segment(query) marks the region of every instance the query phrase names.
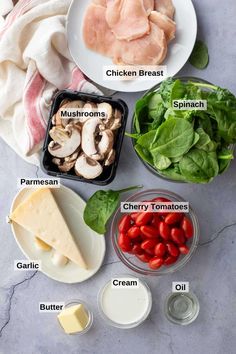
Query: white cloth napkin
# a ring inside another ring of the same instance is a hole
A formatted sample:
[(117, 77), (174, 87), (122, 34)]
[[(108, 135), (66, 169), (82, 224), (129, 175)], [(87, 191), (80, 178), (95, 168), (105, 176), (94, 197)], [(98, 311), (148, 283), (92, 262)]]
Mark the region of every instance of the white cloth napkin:
[(38, 165), (41, 145), (44, 139), (52, 96), (57, 89), (71, 88), (70, 89), (101, 94), (99, 90), (87, 81), (71, 59), (67, 46), (65, 26), (67, 12), (70, 4), (70, 0), (20, 0), (7, 17), (4, 26), (0, 31), (0, 135), (17, 153), (28, 161)]

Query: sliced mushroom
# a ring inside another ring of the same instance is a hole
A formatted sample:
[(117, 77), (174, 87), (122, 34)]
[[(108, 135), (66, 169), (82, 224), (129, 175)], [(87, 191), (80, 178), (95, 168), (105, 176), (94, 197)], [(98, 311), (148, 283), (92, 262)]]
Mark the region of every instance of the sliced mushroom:
[(60, 166), (59, 164), (58, 169), (62, 172), (68, 172), (75, 166), (76, 160), (70, 162), (64, 161)]
[(72, 155), (71, 155), (65, 158), (65, 162), (71, 162), (75, 161), (78, 157), (79, 153), (79, 151), (74, 152)]
[(62, 159), (57, 158), (53, 158), (52, 161), (52, 163), (58, 166), (62, 164)]
[(108, 103), (105, 102), (98, 104), (98, 111), (101, 112), (105, 112), (104, 123), (106, 124), (112, 119), (113, 113), (113, 109), (111, 105)]
[(83, 125), (82, 132), (82, 149), (85, 154), (90, 157), (96, 160), (98, 160), (102, 157), (98, 155), (98, 151), (96, 141), (96, 137), (102, 126), (102, 121), (98, 118), (91, 118)]
[(120, 111), (117, 109), (115, 109), (115, 112), (113, 117), (106, 125), (107, 128), (114, 131), (115, 130), (119, 129), (121, 126), (122, 115)]
[(88, 157), (84, 154), (83, 154), (79, 156), (80, 157), (76, 160), (75, 169), (75, 173), (78, 175), (83, 177), (87, 179), (94, 179), (100, 175), (103, 171), (103, 169), (100, 163)]
[(57, 113), (56, 114), (54, 120), (53, 118), (53, 122), (55, 122), (55, 125), (62, 125), (63, 127), (67, 127), (65, 126), (68, 125), (71, 120), (71, 118), (62, 118), (61, 115), (61, 110), (70, 109), (83, 108), (84, 106), (84, 101), (79, 100), (71, 101), (67, 100), (63, 100)]
[(81, 142), (81, 138), (80, 131), (77, 127), (72, 124), (68, 124), (64, 130), (60, 127), (53, 127), (50, 132), (50, 136), (52, 137), (53, 141), (50, 142), (48, 146), (48, 150), (51, 155), (58, 158), (64, 158), (69, 156), (73, 154), (79, 147)]
[(116, 154), (114, 149), (112, 149), (107, 156), (104, 163), (104, 166), (110, 166), (115, 160), (115, 158)]
[(105, 130), (100, 133), (101, 137), (101, 139), (99, 143), (98, 144), (98, 151), (100, 155), (104, 155), (108, 154), (111, 149), (112, 149), (114, 142), (114, 136), (112, 131), (110, 130)]

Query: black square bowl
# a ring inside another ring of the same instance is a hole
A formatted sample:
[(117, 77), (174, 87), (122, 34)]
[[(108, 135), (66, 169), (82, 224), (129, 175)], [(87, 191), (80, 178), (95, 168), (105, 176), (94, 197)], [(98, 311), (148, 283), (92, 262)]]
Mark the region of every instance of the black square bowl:
[[(113, 181), (115, 177), (120, 155), (123, 140), (127, 121), (128, 117), (128, 108), (125, 102), (120, 99), (116, 100), (111, 97), (108, 97), (68, 90), (62, 90), (57, 93), (54, 98), (51, 109), (44, 143), (43, 148), (41, 159), (41, 167), (44, 172), (49, 175), (54, 177), (61, 178), (103, 186), (107, 185)], [(110, 104), (114, 108), (118, 109), (122, 115), (122, 123), (120, 128), (118, 129), (114, 145), (114, 150), (116, 151), (116, 155), (115, 160), (113, 164), (104, 168), (103, 172), (100, 176), (95, 179), (87, 179), (76, 175), (74, 171), (72, 170), (68, 172), (60, 172), (55, 164), (52, 163), (52, 157), (48, 151), (48, 146), (51, 140), (52, 140), (49, 134), (49, 132), (52, 127), (52, 118), (59, 109), (61, 103), (64, 99), (68, 99), (72, 101), (77, 100), (88, 101), (96, 103), (101, 103), (105, 102)]]

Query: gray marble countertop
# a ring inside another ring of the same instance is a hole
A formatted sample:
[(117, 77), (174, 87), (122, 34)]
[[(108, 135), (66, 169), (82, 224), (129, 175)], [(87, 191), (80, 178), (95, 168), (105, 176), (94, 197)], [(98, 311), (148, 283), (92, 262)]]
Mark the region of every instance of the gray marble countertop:
[[(191, 261), (180, 271), (172, 275), (161, 277), (147, 277), (146, 280), (150, 287), (153, 295), (153, 308), (149, 318), (142, 326), (128, 330), (120, 330), (107, 326), (99, 315), (97, 305), (97, 294), (102, 285), (115, 274), (129, 271), (118, 259), (112, 247), (109, 235), (106, 236), (107, 250), (103, 266), (96, 276), (81, 284), (68, 285), (55, 282), (39, 272), (13, 272), (13, 261), (24, 257), (15, 242), (9, 226), (5, 222), (5, 218), (9, 211), (12, 200), (17, 191), (16, 181), (19, 176), (45, 176), (37, 168), (24, 162), (7, 146), (1, 141), (0, 197), (1, 231), (0, 268), (0, 354), (129, 354), (157, 353), (170, 354), (196, 354), (200, 353), (215, 354), (234, 354), (236, 345), (236, 297), (236, 259), (235, 255), (236, 211), (236, 160), (228, 171), (209, 185), (193, 185), (169, 183), (157, 178), (144, 168), (133, 151), (130, 139), (126, 138), (123, 145), (117, 176), (109, 187), (114, 189), (132, 184), (143, 184), (145, 188), (165, 188), (177, 193), (190, 202), (199, 217), (201, 232), (201, 243), (212, 239), (217, 232), (222, 231), (214, 241), (206, 245), (200, 245)], [(210, 63), (208, 68), (201, 72), (186, 64), (180, 75), (199, 76), (236, 92), (235, 74), (236, 70), (236, 27), (235, 23), (236, 5), (235, 0), (215, 1), (194, 0), (198, 17), (199, 37), (209, 44)], [(42, 301), (65, 301), (79, 297), (90, 303), (95, 319), (92, 329), (84, 336), (66, 336), (58, 326), (55, 314), (38, 314), (38, 303)], [(173, 325), (166, 320), (163, 310), (164, 300), (171, 290), (172, 281), (189, 281), (191, 289), (199, 299), (201, 307), (199, 317), (192, 325), (185, 327)], [(62, 181), (65, 185), (70, 187), (86, 199), (97, 189), (93, 186), (72, 182)], [(142, 93), (137, 94), (116, 94), (127, 101), (130, 109), (129, 129), (134, 102)]]

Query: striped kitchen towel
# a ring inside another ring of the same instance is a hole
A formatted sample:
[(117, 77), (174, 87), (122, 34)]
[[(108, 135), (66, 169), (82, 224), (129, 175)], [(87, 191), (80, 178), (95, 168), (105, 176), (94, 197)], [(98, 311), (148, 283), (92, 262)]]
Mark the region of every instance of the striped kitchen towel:
[(97, 88), (86, 80), (83, 74), (73, 62), (67, 48), (66, 33), (65, 29), (66, 17), (71, 0), (20, 0), (7, 17), (0, 31), (0, 136), (21, 156), (31, 163), (39, 164), (40, 151), (45, 134), (51, 100), (56, 90), (66, 88), (93, 93), (102, 94)]

